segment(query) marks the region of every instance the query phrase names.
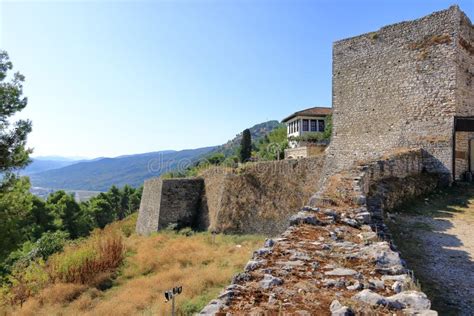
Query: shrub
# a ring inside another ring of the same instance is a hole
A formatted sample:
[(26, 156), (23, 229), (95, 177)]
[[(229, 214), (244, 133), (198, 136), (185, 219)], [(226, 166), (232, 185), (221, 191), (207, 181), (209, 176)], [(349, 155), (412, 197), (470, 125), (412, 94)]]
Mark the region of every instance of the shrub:
[(39, 259), (28, 264), (27, 266), (23, 265), (16, 265), (12, 272), (8, 277), (8, 284), (4, 285), (2, 289), (2, 293), (0, 298), (3, 304), (17, 305), (16, 304), (21, 305), (30, 297), (38, 293), (49, 281), (49, 277), (44, 268), (45, 264), (43, 260)]
[(56, 232), (50, 232), (44, 233), (41, 237), (36, 243), (35, 247), (32, 254), (35, 257), (40, 257), (45, 260), (51, 255), (62, 250), (67, 241), (70, 235), (67, 232), (59, 231)]
[(121, 231), (124, 235), (125, 237), (129, 237), (135, 232), (136, 226), (136, 222), (138, 214), (139, 213), (134, 213), (123, 220), (119, 222), (119, 226)]
[(106, 229), (102, 234), (95, 233), (88, 239), (76, 244), (65, 248), (64, 252), (52, 256), (49, 261), (49, 274), (52, 280), (56, 281), (87, 284), (95, 283), (96, 276), (105, 272), (113, 272), (122, 262), (124, 255), (124, 247), (121, 235), (114, 231)]

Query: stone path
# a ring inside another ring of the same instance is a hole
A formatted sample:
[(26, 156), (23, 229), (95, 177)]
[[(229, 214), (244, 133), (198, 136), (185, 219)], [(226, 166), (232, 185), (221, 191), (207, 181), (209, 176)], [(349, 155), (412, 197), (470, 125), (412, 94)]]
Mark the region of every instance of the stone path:
[(331, 315), (335, 316), (368, 315), (437, 315), (430, 310), (430, 302), (424, 293), (418, 291), (402, 262), (397, 252), (392, 251), (389, 243), (379, 239), (369, 226), (363, 223), (366, 219), (354, 210), (345, 212), (317, 208), (310, 210), (303, 210), (290, 219), (291, 227), (278, 238), (266, 242), (265, 247), (256, 251), (243, 272), (234, 277), (233, 284), (227, 287), (216, 300), (212, 301), (200, 314), (207, 315), (278, 315), (282, 313), (290, 315)]
[[(436, 196), (432, 199), (427, 199), (422, 207), (413, 205), (409, 211), (418, 210), (418, 215), (412, 215), (400, 213), (404, 215), (396, 215), (391, 227), (394, 232), (394, 237), (404, 257), (408, 262), (408, 266), (415, 270), (415, 275), (419, 278), (423, 291), (429, 295), (433, 303), (433, 309), (437, 310), (441, 315), (474, 315), (474, 187), (462, 187), (453, 190), (446, 194)], [(426, 215), (419, 215), (421, 213), (426, 213)]]

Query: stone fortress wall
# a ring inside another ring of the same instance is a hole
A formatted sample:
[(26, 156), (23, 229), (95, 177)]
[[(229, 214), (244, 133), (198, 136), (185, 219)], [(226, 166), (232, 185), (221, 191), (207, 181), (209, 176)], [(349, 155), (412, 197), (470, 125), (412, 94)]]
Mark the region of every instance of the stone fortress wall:
[(413, 275), (405, 265), (401, 255), (392, 247), (387, 230), (382, 220), (384, 212), (407, 200), (431, 191), (438, 186), (438, 176), (424, 172), (426, 161), (422, 149), (388, 153), (386, 158), (358, 164), (353, 168), (332, 176), (322, 195), (332, 199), (321, 199), (315, 207), (305, 206), (288, 220), (288, 229), (276, 239), (267, 239), (264, 248), (256, 250), (242, 273), (236, 275), (229, 286), (224, 289), (217, 299), (213, 300), (201, 311), (200, 315), (228, 314), (232, 315), (288, 312), (300, 315), (421, 315), (438, 315), (431, 309), (431, 303), (426, 294), (412, 286), (415, 282)]
[(176, 224), (182, 227), (191, 226), (199, 228), (203, 220), (200, 215), (202, 194), (204, 183), (203, 179), (169, 179), (153, 178), (145, 182), (136, 229), (137, 233), (142, 234), (148, 234), (166, 228), (171, 224)]
[(227, 168), (211, 168), (202, 173), (199, 178), (187, 179), (166, 179), (154, 178), (145, 182), (136, 229), (137, 233), (146, 235), (164, 228), (171, 224), (175, 223), (179, 226), (190, 226), (197, 229), (228, 233), (238, 233), (261, 234), (272, 236), (278, 235), (286, 229), (288, 221), (294, 210), (303, 206), (314, 192), (317, 187), (323, 164), (323, 156), (292, 160), (286, 160), (249, 164), (237, 169)]
[[(425, 166), (432, 171), (444, 174), (446, 180), (451, 182), (453, 167), (453, 133), (455, 116), (462, 117), (474, 116), (474, 99), (473, 76), (474, 72), (473, 51), (474, 40), (472, 23), (456, 5), (446, 10), (437, 12), (417, 20), (390, 25), (382, 28), (378, 31), (335, 42), (333, 49), (333, 109), (334, 113), (332, 141), (327, 151), (325, 175), (351, 167), (355, 162), (378, 158), (386, 152), (398, 147), (423, 148), (430, 159)], [(456, 173), (458, 177), (466, 170), (467, 163), (460, 161)]]

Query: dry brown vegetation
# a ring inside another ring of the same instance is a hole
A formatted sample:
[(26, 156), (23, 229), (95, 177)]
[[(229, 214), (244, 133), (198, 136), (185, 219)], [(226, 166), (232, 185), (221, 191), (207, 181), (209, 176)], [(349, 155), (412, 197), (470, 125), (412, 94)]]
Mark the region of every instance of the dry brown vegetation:
[(428, 37), (423, 40), (418, 42), (412, 43), (409, 46), (410, 49), (415, 50), (425, 49), (431, 46), (443, 44), (447, 44), (451, 43), (451, 36), (447, 34), (442, 34), (440, 35), (434, 35), (430, 37)]
[[(213, 237), (207, 233), (178, 233), (171, 231), (161, 232), (148, 237), (130, 234), (130, 230), (135, 224), (136, 216), (123, 221), (115, 223), (91, 237), (77, 244), (66, 248), (64, 252), (56, 255), (43, 268), (52, 276), (49, 282), (36, 292), (22, 305), (0, 307), (0, 314), (35, 315), (125, 315), (137, 314), (164, 315), (170, 312), (171, 304), (164, 302), (163, 292), (174, 286), (183, 285), (183, 293), (177, 297), (177, 308), (180, 315), (188, 315), (198, 311), (219, 293), (222, 288), (229, 283), (233, 275), (243, 268), (253, 250), (262, 243), (263, 238), (258, 236), (242, 236), (220, 235)], [(93, 260), (80, 260), (91, 256), (84, 254), (92, 249), (96, 252)], [(118, 264), (119, 253), (124, 254), (123, 262)], [(114, 235), (120, 236), (121, 244), (117, 244)], [(73, 261), (80, 264), (69, 264)]]

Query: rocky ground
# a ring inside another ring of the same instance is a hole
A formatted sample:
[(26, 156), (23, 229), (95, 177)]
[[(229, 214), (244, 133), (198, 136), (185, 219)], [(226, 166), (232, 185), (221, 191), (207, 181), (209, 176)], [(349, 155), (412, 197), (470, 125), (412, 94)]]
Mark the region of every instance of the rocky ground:
[(436, 193), (420, 202), (406, 205), (393, 215), (389, 225), (397, 245), (421, 282), (422, 289), (429, 295), (433, 303), (433, 308), (439, 311), (441, 315), (474, 315), (474, 235), (473, 231), (474, 219), (474, 186), (463, 185)]
[(237, 275), (229, 287), (203, 310), (201, 314), (234, 315), (241, 314), (264, 315), (277, 315), (282, 312), (294, 315), (371, 315), (375, 314), (380, 315), (436, 315), (436, 312), (430, 311), (430, 302), (426, 295), (418, 290), (398, 253), (392, 250), (388, 242), (380, 240), (370, 226), (363, 224), (368, 221), (364, 211), (336, 212), (330, 209), (306, 208), (291, 218), (291, 226), (281, 237), (273, 240), (267, 240), (265, 247), (256, 251), (252, 260), (248, 262), (244, 272)]

